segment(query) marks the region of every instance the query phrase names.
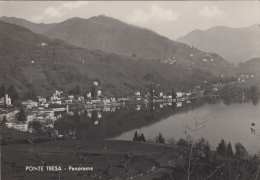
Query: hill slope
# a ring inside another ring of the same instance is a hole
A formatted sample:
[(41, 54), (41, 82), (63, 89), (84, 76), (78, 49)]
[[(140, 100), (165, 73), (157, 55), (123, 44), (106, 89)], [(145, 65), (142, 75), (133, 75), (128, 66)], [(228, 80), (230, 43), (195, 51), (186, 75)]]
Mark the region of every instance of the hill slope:
[(212, 73), (205, 69), (199, 69), (195, 68), (189, 69), (181, 64), (171, 65), (154, 60), (138, 59), (133, 59), (113, 54), (108, 54), (98, 50), (92, 51), (74, 46), (66, 43), (60, 40), (52, 40), (38, 34), (33, 33), (28, 29), (15, 25), (0, 21), (0, 50), (0, 83), (13, 84), (20, 93), (27, 91), (29, 87), (33, 86), (37, 95), (48, 95), (56, 89), (63, 90), (67, 92), (77, 85), (81, 87), (82, 94), (89, 90), (93, 80), (100, 80), (102, 91), (107, 95), (126, 95), (128, 91), (139, 90), (143, 93), (149, 90), (151, 85), (157, 86), (158, 91), (170, 92), (173, 87), (176, 90), (186, 90), (200, 84), (205, 80), (210, 80), (215, 77)]
[(240, 75), (246, 74), (260, 76), (260, 57), (258, 58), (254, 58), (249, 60), (244, 63), (240, 63), (238, 66), (237, 70)]
[(178, 62), (187, 63), (189, 59), (191, 53), (196, 54), (202, 53), (198, 49), (193, 49), (185, 44), (177, 42), (172, 41), (165, 37), (159, 35), (149, 30), (130, 25), (113, 18), (102, 15), (100, 16), (92, 17), (88, 19), (76, 18), (72, 18), (58, 24), (45, 33), (43, 34), (50, 38), (56, 38), (61, 39), (71, 44), (81, 47), (87, 48), (92, 50), (99, 49), (103, 51), (110, 52), (122, 55), (142, 57), (145, 58), (150, 58), (164, 60), (170, 58), (174, 58), (178, 60)]
[(211, 52), (215, 52), (219, 54), (227, 60), (234, 63), (244, 62), (249, 59), (260, 57), (260, 29), (258, 24), (249, 27), (241, 28), (231, 28), (220, 26), (209, 29), (205, 31), (197, 30), (191, 32), (185, 36), (178, 39), (179, 42), (182, 42), (187, 44), (192, 45), (204, 51)]
[(57, 23), (47, 24), (42, 23), (40, 24), (32, 23), (32, 22), (19, 18), (14, 17), (10, 17), (2, 16), (1, 18), (0, 16), (0, 20), (11, 24), (15, 24), (20, 26), (28, 28), (32, 31), (40, 34), (44, 33), (55, 26), (56, 24)]
[[(129, 25), (113, 18), (108, 17), (101, 15), (102, 16), (92, 17), (88, 19), (76, 18), (72, 18), (57, 24), (45, 33), (43, 35), (53, 39), (57, 38), (79, 47), (87, 48), (91, 50), (99, 49), (106, 52), (119, 54), (130, 57), (134, 59), (155, 59), (168, 64), (173, 63), (173, 61), (191, 68), (210, 69), (215, 75), (224, 74), (231, 71), (225, 69), (231, 65), (216, 53), (205, 53), (197, 49), (182, 43), (172, 41), (149, 30)], [(36, 23), (35, 26), (39, 26)], [(202, 60), (206, 59), (206, 61)]]

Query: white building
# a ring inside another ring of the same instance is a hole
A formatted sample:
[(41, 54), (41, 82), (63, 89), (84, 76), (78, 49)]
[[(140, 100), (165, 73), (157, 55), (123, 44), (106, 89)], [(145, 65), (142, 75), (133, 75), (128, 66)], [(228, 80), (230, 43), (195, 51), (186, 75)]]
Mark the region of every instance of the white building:
[(87, 98), (91, 98), (91, 92), (89, 92), (88, 94), (87, 92), (87, 96), (86, 94)]
[(97, 96), (101, 96), (102, 95), (102, 91), (100, 90), (97, 91)]
[(5, 105), (10, 106), (11, 104), (11, 98), (7, 95), (9, 94), (5, 94), (5, 97), (2, 97), (0, 100), (0, 105)]
[(137, 96), (140, 96), (140, 92), (138, 91), (137, 90), (134, 94)]
[(83, 102), (84, 102), (84, 96), (78, 96), (78, 101)]
[(24, 132), (28, 131), (28, 124), (13, 124), (13, 128), (19, 130), (20, 131), (24, 131)]
[(22, 105), (23, 105), (28, 109), (30, 109), (34, 107), (38, 107), (38, 102), (31, 100), (25, 100), (27, 101), (22, 101)]
[(93, 85), (98, 86), (98, 82), (97, 81), (93, 81)]
[(179, 98), (183, 96), (183, 93), (181, 92), (176, 92), (176, 97)]

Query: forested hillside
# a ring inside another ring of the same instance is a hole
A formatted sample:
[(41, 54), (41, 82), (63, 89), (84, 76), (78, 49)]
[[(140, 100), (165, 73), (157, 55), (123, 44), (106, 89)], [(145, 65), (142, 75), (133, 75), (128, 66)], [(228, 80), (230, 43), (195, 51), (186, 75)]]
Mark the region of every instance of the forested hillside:
[(170, 92), (172, 88), (179, 90), (187, 90), (201, 83), (205, 80), (209, 80), (214, 77), (212, 73), (205, 69), (188, 68), (179, 64), (169, 64), (156, 60), (130, 58), (112, 54), (105, 53), (98, 50), (92, 51), (70, 45), (60, 40), (51, 40), (43, 36), (36, 34), (25, 28), (16, 25), (10, 24), (0, 21), (0, 40), (1, 44), (0, 59), (0, 72), (1, 70), (0, 84), (6, 83), (6, 86), (13, 84), (19, 93), (25, 92), (32, 87), (37, 94), (46, 96), (56, 89), (63, 90), (67, 93), (76, 86), (80, 86), (82, 94), (90, 90), (90, 86), (93, 80), (97, 80), (101, 83), (101, 88), (106, 95), (124, 95), (134, 90), (139, 90), (144, 93), (149, 90), (152, 85), (161, 91)]

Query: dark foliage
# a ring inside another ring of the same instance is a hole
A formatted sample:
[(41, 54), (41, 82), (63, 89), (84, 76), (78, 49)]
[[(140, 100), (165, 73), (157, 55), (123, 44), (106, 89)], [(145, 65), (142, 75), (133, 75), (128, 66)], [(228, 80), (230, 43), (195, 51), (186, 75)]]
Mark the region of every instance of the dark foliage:
[(227, 148), (225, 140), (222, 139), (217, 148), (217, 152), (219, 155), (226, 156), (227, 154)]
[(165, 143), (165, 139), (161, 133), (160, 131), (158, 135), (158, 136), (155, 137), (155, 141), (158, 143), (163, 143), (161, 144)]
[(23, 108), (21, 108), (19, 113), (18, 116), (17, 120), (23, 122), (27, 121), (27, 119)]
[(227, 148), (227, 155), (230, 157), (234, 156), (233, 155), (233, 151), (231, 143), (229, 141)]

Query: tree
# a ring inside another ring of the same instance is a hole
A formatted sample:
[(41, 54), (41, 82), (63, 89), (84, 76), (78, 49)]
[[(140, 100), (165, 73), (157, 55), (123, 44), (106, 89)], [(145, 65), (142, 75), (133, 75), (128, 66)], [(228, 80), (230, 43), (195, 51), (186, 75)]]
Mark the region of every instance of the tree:
[(18, 115), (18, 119), (17, 117), (18, 121), (24, 122), (28, 120), (27, 119), (23, 108), (21, 108), (19, 114)]
[(136, 130), (133, 138), (133, 141), (139, 141), (139, 136)]
[(217, 148), (217, 152), (219, 155), (226, 156), (227, 155), (227, 151), (226, 142), (222, 139)]
[(11, 84), (8, 89), (6, 93), (11, 97), (11, 101), (14, 102), (18, 100), (19, 100), (18, 94), (13, 84)]
[(230, 158), (231, 157), (233, 156), (233, 152), (231, 143), (229, 141), (227, 148), (227, 154)]
[(155, 141), (158, 143), (165, 143), (165, 140), (160, 131), (157, 137), (155, 137)]
[(28, 126), (33, 129), (37, 132), (39, 132), (39, 131), (42, 126), (40, 122), (38, 121), (33, 121), (29, 122)]
[(27, 100), (31, 100), (38, 101), (38, 99), (34, 91), (33, 87), (30, 87), (29, 91), (25, 94), (24, 99)]
[(182, 138), (180, 139), (179, 140), (176, 145), (184, 147), (188, 146), (188, 144), (186, 140)]
[(255, 85), (254, 85), (250, 87), (249, 92), (251, 97), (259, 97), (260, 92), (259, 88)]
[(93, 97), (93, 98), (97, 97), (97, 87), (94, 85), (92, 85), (91, 90), (91, 97)]
[(173, 88), (172, 90), (172, 99), (176, 99), (176, 94)]
[(81, 93), (81, 89), (79, 85), (76, 85), (74, 88), (69, 91), (70, 94), (79, 95)]
[(239, 157), (240, 158), (244, 158), (248, 156), (248, 153), (246, 149), (242, 144), (238, 142), (239, 143), (235, 143), (235, 156)]
[(154, 97), (154, 90), (152, 86), (150, 88), (150, 100), (153, 101)]
[(4, 97), (6, 93), (5, 84), (2, 84), (2, 85), (0, 89), (0, 98)]
[(147, 142), (146, 141), (145, 137), (143, 133), (141, 133), (141, 135), (139, 137), (139, 141), (143, 142)]
[(4, 126), (6, 125), (7, 119), (5, 115), (2, 120), (1, 125)]
[(202, 150), (205, 154), (206, 157), (209, 157), (210, 155), (210, 145), (208, 141), (203, 138), (199, 139), (195, 144), (195, 148), (196, 146), (197, 150)]

